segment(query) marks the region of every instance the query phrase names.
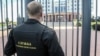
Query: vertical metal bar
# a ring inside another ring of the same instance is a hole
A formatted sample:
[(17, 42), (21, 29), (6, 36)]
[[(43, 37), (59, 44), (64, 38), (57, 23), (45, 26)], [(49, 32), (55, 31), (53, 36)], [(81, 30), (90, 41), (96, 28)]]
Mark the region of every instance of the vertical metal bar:
[[(55, 17), (54, 12), (54, 0), (52, 0), (52, 10), (53, 20), (52, 24), (53, 22), (53, 30), (54, 28), (54, 21)], [(51, 19), (51, 18), (50, 17), (50, 19)]]
[(23, 17), (23, 0), (21, 0), (21, 17)]
[(45, 0), (46, 4), (45, 2), (46, 9), (45, 10), (46, 14), (45, 12), (46, 16), (45, 14), (46, 18), (46, 27), (47, 25), (47, 19), (48, 19), (47, 15), (48, 17), (47, 12), (47, 7), (48, 3), (47, 5), (47, 0)]
[(23, 15), (23, 0), (21, 0), (21, 14), (22, 24), (24, 22)]
[(72, 56), (73, 56), (74, 50), (74, 0), (72, 0)]
[(90, 44), (91, 36), (90, 38), (91, 34), (91, 0), (82, 0), (83, 4), (82, 2), (83, 5), (82, 10), (83, 8), (82, 14), (83, 12), (82, 16), (83, 14), (82, 27), (82, 45), (81, 56), (90, 56)]
[(2, 0), (0, 0), (0, 4), (1, 10), (0, 8), (1, 12), (1, 18), (2, 30), (2, 42), (3, 52), (3, 56), (4, 56), (4, 31), (3, 26), (4, 28), (3, 21), (3, 10), (2, 3), (3, 5)]
[(8, 1), (6, 0), (6, 19), (7, 31), (7, 37), (8, 35), (8, 21), (9, 23), (8, 14)]
[(17, 1), (17, 17), (18, 19), (18, 14), (19, 10), (18, 5), (18, 0)]
[[(13, 0), (11, 0), (11, 4), (12, 16), (12, 30), (14, 26), (13, 25)], [(15, 54), (13, 55), (15, 56)]]
[(19, 13), (18, 6), (18, 0), (17, 1), (17, 26), (18, 24), (18, 11)]
[[(12, 16), (11, 14), (12, 17), (12, 30), (14, 26), (13, 25), (14, 25), (13, 18), (14, 20), (13, 15), (13, 0), (11, 0), (11, 6)], [(13, 55), (15, 56), (15, 54)]]
[(78, 50), (79, 46), (79, 24), (78, 26), (79, 22), (79, 8), (80, 4), (79, 6), (79, 0), (77, 0), (77, 36), (76, 49), (76, 56), (80, 56), (78, 54), (79, 48)]
[(11, 0), (11, 8), (12, 14), (11, 12), (12, 20), (12, 30), (13, 28), (13, 0)]
[[(11, 27), (13, 30), (13, 0), (11, 0), (11, 8), (12, 14), (11, 12), (12, 20), (12, 27)], [(15, 54), (13, 55), (15, 56)]]
[(65, 12), (66, 17), (65, 15), (66, 22), (65, 20), (66, 26), (66, 27), (65, 31), (66, 29), (65, 33), (65, 37), (66, 35), (65, 40), (65, 56), (67, 56), (67, 18), (68, 20), (67, 15), (67, 4), (68, 6), (67, 2), (69, 1), (66, 0), (65, 2), (65, 6), (66, 14)]
[(60, 0), (59, 1), (59, 44), (61, 41), (61, 23), (60, 12)]
[(96, 20), (95, 31), (95, 51), (94, 56), (97, 56), (97, 21), (98, 9), (98, 0), (96, 0)]

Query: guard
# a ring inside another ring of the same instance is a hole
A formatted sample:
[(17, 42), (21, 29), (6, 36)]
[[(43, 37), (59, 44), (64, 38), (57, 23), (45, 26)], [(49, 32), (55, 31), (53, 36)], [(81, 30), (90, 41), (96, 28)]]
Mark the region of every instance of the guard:
[(33, 1), (31, 2), (27, 5), (27, 12), (29, 17), (27, 21), (24, 23), (11, 30), (8, 38), (8, 41), (5, 47), (4, 53), (6, 56), (10, 56), (16, 53), (17, 53), (17, 56), (64, 56), (63, 50), (62, 49), (59, 43), (58, 42), (56, 34), (54, 30), (46, 26), (41, 24), (40, 22), (42, 17), (42, 7), (40, 3)]

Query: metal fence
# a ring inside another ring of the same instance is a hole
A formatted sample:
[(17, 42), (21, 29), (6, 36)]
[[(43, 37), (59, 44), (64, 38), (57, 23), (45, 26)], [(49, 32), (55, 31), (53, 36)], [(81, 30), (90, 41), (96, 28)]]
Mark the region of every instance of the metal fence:
[[(100, 30), (100, 17), (98, 17), (98, 0), (95, 0), (95, 3), (94, 0), (35, 0), (41, 3), (43, 7), (43, 16), (42, 21), (41, 23), (48, 26), (48, 27), (52, 28), (56, 31), (59, 41), (59, 42), (61, 45), (65, 54), (65, 56), (100, 56), (100, 42), (97, 40), (100, 40), (99, 36), (100, 34), (100, 32), (97, 30)], [(4, 52), (3, 54), (5, 44), (7, 40), (7, 37), (9, 33), (10, 29), (16, 27), (16, 25), (18, 25), (26, 21), (28, 17), (26, 13), (26, 7), (29, 2), (33, 0), (0, 0), (0, 56), (4, 56)], [(95, 12), (92, 16), (92, 9), (94, 10), (95, 8)], [(94, 4), (96, 4), (94, 9), (93, 3)], [(16, 56), (15, 54), (14, 56)], [(94, 22), (91, 22), (92, 21)], [(92, 27), (93, 26), (95, 27)], [(96, 30), (93, 30), (94, 29)]]

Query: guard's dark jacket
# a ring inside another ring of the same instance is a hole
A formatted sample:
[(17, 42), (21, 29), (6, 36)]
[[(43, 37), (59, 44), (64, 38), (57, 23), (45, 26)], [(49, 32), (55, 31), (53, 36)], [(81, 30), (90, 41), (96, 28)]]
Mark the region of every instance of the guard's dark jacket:
[(15, 53), (17, 53), (17, 56), (64, 56), (64, 54), (61, 47), (60, 46), (58, 42), (56, 34), (54, 30), (47, 27), (43, 25), (39, 22), (36, 20), (32, 19), (28, 19), (26, 22), (19, 26), (18, 26), (12, 30), (11, 31), (9, 35), (8, 41), (5, 47), (4, 53), (6, 56), (10, 56)]

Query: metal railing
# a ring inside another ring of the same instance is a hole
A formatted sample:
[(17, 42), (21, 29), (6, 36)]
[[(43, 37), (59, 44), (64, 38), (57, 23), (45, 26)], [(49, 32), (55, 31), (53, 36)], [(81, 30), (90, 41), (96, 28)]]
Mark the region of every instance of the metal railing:
[[(98, 19), (98, 0), (95, 1), (95, 2), (92, 0), (35, 0), (41, 3), (43, 7), (43, 14), (44, 14), (42, 19), (43, 19), (42, 23), (55, 30), (57, 34), (59, 40), (58, 40), (62, 47), (64, 51), (65, 55), (66, 56), (99, 56), (100, 51), (99, 47), (100, 43), (99, 45), (100, 42), (98, 41), (100, 33), (98, 30), (98, 26), (99, 28), (100, 31), (100, 26), (97, 25), (100, 25)], [(7, 36), (9, 35), (10, 28), (14, 28), (15, 26), (20, 24), (27, 20), (28, 17), (26, 13), (26, 7), (29, 2), (33, 0), (0, 0), (0, 22), (1, 20), (0, 25), (0, 56), (4, 56), (4, 47), (7, 40)], [(93, 20), (95, 21), (92, 23), (95, 23), (94, 27), (90, 26), (92, 25), (91, 19), (91, 17), (93, 16), (97, 18), (96, 19), (92, 19)], [(94, 15), (91, 15), (92, 9), (91, 11), (92, 7), (91, 9), (92, 6), (94, 10), (95, 9), (96, 9), (95, 12), (95, 16)], [(96, 6), (94, 6), (91, 4), (96, 4)], [(90, 28), (95, 28), (95, 30), (94, 30)], [(16, 56), (15, 54), (14, 56)], [(97, 8), (94, 8), (95, 7)]]

